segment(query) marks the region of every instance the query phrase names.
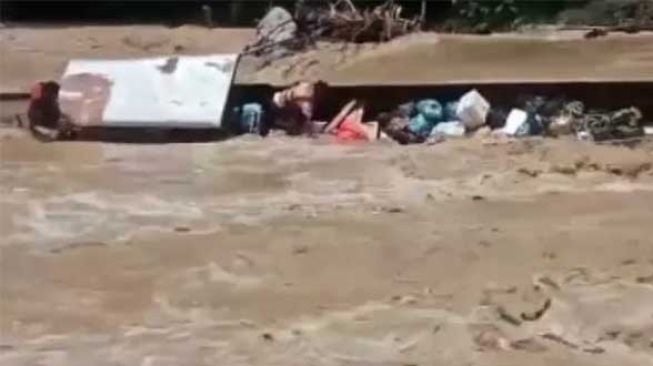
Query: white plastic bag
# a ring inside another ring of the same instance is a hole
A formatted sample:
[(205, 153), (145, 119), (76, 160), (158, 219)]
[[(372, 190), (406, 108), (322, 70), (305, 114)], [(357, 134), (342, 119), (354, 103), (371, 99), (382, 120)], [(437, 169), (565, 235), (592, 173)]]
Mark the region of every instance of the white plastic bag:
[(527, 123), (528, 118), (528, 114), (524, 111), (519, 109), (512, 109), (507, 118), (504, 126), (503, 131), (506, 135), (513, 136), (517, 135), (517, 134), (525, 123)]
[(477, 128), (485, 124), (486, 118), (490, 108), (490, 103), (475, 89), (463, 95), (460, 99), (456, 110), (456, 114), (458, 118), (468, 130)]
[(440, 134), (441, 135), (452, 137), (461, 137), (465, 135), (465, 126), (461, 122), (457, 121), (452, 121), (448, 122), (440, 122), (432, 129), (431, 136)]

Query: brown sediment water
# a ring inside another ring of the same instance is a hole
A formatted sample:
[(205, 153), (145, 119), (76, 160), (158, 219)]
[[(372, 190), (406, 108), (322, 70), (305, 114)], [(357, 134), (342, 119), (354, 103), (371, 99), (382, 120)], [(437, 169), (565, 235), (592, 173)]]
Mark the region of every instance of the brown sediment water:
[(580, 37), (554, 33), (550, 35), (529, 36), (501, 35), (489, 37), (423, 34), (375, 46), (343, 46), (325, 44), (315, 50), (286, 59), (259, 70), (247, 66), (247, 59), (236, 77), (239, 82), (264, 82), (282, 84), (289, 79), (319, 79), (339, 85), (376, 84), (430, 84), (549, 82), (612, 81), (653, 81), (653, 45), (651, 35), (627, 37), (617, 35), (595, 40), (585, 40)]
[[(274, 136), (264, 140), (247, 136), (219, 143), (147, 145), (76, 142), (43, 144), (15, 134), (0, 141), (1, 220), (1, 362), (14, 365), (209, 364), (285, 365), (318, 362), (326, 365), (446, 362), (453, 365), (482, 360), (486, 365), (567, 363), (577, 365), (614, 364), (639, 365), (651, 362), (650, 331), (651, 286), (650, 206), (653, 202), (653, 177), (650, 171), (653, 151), (647, 143), (636, 149), (590, 145), (566, 140), (528, 141), (488, 147), (475, 140), (451, 141), (437, 146), (399, 147), (381, 143), (362, 146)], [(504, 322), (497, 309), (516, 316), (538, 310), (548, 297), (554, 302), (540, 320), (517, 327)], [(574, 173), (559, 173), (558, 166), (572, 166)]]
[[(262, 68), (260, 60), (244, 58), (237, 73), (236, 82), (240, 84), (261, 83), (283, 85), (302, 79), (320, 79), (335, 84), (377, 84), (382, 83), (429, 84), (477, 82), (600, 81), (650, 81), (653, 77), (653, 35), (647, 32), (635, 35), (613, 34), (598, 39), (584, 40), (582, 32), (568, 32), (540, 30), (528, 33), (485, 36), (443, 35), (432, 33), (416, 34), (380, 45), (348, 45), (320, 43), (316, 48), (289, 58), (282, 59)], [(43, 27), (33, 28), (16, 26), (0, 29), (1, 62), (3, 71), (0, 81), (0, 93), (27, 92), (35, 81), (59, 78), (70, 58), (129, 58), (180, 54), (184, 55), (240, 52), (254, 37), (254, 29), (209, 29), (191, 26), (173, 28), (136, 25), (128, 26)]]
[[(92, 142), (38, 143), (20, 129), (2, 127), (0, 137), (0, 363), (11, 365), (349, 365), (645, 365), (653, 362), (653, 283), (650, 208), (653, 203), (653, 145), (647, 139), (635, 148), (596, 145), (563, 138), (487, 144), (478, 139), (451, 140), (439, 145), (402, 147), (387, 143), (340, 145), (326, 138), (313, 140), (274, 135), (266, 139), (246, 136), (220, 142), (184, 144), (135, 144)], [(382, 91), (383, 101), (460, 92), (470, 85), (382, 88), (373, 84), (362, 88), (338, 87), (327, 104), (335, 107), (356, 93), (370, 98)], [(567, 85), (567, 93), (584, 95), (597, 103), (643, 103), (650, 84)], [(557, 85), (498, 87), (480, 83), (483, 92), (496, 101), (522, 90), (557, 94)], [(36, 30), (14, 35), (22, 44), (43, 33)], [(41, 48), (47, 62), (69, 56)], [(78, 37), (120, 37), (93, 30)], [(267, 89), (253, 86), (246, 93), (264, 96)], [(175, 44), (163, 42), (148, 52), (159, 52)], [(490, 49), (476, 51), (479, 58), (491, 58)], [(79, 55), (93, 55), (81, 41)]]

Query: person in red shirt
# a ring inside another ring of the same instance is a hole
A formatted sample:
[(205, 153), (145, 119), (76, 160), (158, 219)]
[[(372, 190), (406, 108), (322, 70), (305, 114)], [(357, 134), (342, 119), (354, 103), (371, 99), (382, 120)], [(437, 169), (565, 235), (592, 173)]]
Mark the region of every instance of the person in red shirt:
[[(37, 137), (45, 139), (59, 139), (72, 137), (72, 133), (65, 117), (62, 113), (59, 107), (58, 99), (60, 87), (55, 81), (38, 82), (32, 89), (28, 111), (29, 127), (31, 132)], [(48, 133), (43, 133), (42, 128), (48, 130)]]

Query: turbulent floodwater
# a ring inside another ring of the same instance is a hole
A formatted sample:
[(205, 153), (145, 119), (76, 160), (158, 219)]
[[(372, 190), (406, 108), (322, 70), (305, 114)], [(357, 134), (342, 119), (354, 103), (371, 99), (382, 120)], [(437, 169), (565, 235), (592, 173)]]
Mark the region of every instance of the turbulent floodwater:
[(636, 149), (596, 146), (570, 141), (529, 141), (486, 144), (479, 140), (451, 141), (435, 146), (400, 147), (387, 143), (360, 146), (275, 136), (269, 139), (243, 138), (212, 144), (135, 145), (92, 143), (40, 143), (6, 130), (0, 148), (2, 282), (0, 302), (0, 360), (7, 365), (611, 365), (641, 365), (653, 363), (653, 247), (651, 243), (650, 208), (653, 203), (652, 149), (647, 144)]
[[(491, 365), (653, 365), (653, 254), (651, 216), (653, 179), (651, 143), (632, 149), (594, 146), (571, 141), (527, 141), (505, 144), (470, 140), (433, 146), (401, 147), (383, 143), (361, 146), (279, 137), (264, 140), (244, 138), (213, 144), (134, 145), (91, 143), (42, 144), (4, 127), (0, 133), (0, 365), (112, 365), (322, 365), (326, 366)], [(243, 59), (236, 81), (285, 83), (308, 77), (337, 83), (424, 82), (436, 83), (458, 80), (650, 79), (653, 49), (650, 35), (613, 35), (586, 42), (582, 32), (478, 37), (421, 34), (379, 46), (341, 47), (328, 44), (257, 70), (256, 60)], [(9, 27), (2, 29), (2, 91), (26, 92), (35, 80), (57, 79), (70, 58), (121, 58), (239, 51), (254, 37), (253, 30), (131, 25), (127, 26)], [(24, 103), (2, 103), (2, 116), (24, 112)]]

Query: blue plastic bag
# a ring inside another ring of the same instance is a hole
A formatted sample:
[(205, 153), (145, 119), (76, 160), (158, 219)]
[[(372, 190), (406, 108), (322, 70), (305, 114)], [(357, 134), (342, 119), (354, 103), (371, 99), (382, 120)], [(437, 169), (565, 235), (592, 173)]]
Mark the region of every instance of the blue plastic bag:
[(442, 118), (446, 121), (455, 121), (459, 120), (458, 116), (457, 115), (458, 101), (452, 101), (454, 102), (449, 102), (445, 104), (444, 113), (444, 118)]
[(416, 106), (417, 114), (410, 120), (408, 128), (409, 130), (417, 135), (424, 137), (428, 137), (435, 125), (443, 119), (443, 109), (441, 104), (437, 100), (431, 99), (427, 99), (418, 102)]

